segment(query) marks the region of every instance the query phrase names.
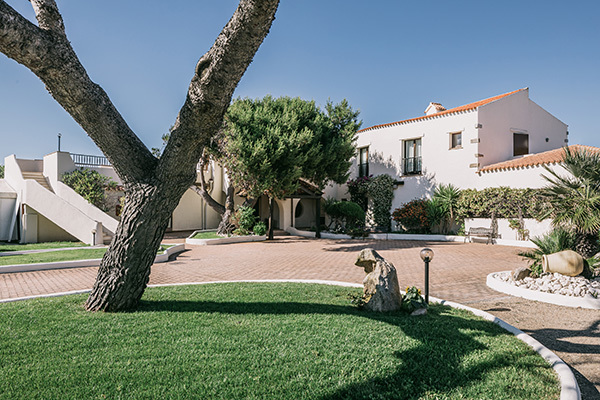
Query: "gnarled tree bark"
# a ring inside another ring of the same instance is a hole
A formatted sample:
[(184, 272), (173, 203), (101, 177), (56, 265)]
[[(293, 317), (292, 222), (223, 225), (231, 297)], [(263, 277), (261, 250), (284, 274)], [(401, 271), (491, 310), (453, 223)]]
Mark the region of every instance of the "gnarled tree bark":
[(170, 217), (184, 192), (195, 181), (195, 167), (204, 147), (219, 129), (235, 88), (269, 30), (278, 6), (279, 0), (241, 0), (237, 9), (208, 52), (200, 58), (188, 89), (187, 98), (178, 116), (161, 160), (156, 159), (129, 127), (100, 86), (92, 82), (68, 41), (61, 16), (54, 0), (30, 0), (36, 14), (38, 26), (28, 21), (4, 1), (0, 0), (0, 51), (29, 69), (41, 79), (52, 96), (81, 126), (107, 157), (124, 183), (126, 194), (126, 200), (121, 222), (110, 246), (102, 261), (95, 284), (86, 304), (88, 310), (120, 311), (136, 307), (147, 285), (151, 266)]

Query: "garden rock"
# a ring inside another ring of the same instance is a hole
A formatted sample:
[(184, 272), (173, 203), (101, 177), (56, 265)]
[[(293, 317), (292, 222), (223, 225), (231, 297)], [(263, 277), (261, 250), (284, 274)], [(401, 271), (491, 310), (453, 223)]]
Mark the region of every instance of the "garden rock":
[(361, 251), (355, 264), (356, 265), (363, 268), (367, 274), (363, 281), (364, 288), (363, 293), (364, 308), (368, 310), (380, 312), (393, 311), (400, 309), (402, 302), (402, 298), (399, 287), (396, 269), (392, 264), (388, 262), (373, 249), (368, 248)]
[(512, 274), (512, 277), (514, 281), (519, 281), (525, 279), (525, 278), (530, 276), (531, 272), (532, 271), (528, 268), (524, 267), (519, 267), (514, 270)]

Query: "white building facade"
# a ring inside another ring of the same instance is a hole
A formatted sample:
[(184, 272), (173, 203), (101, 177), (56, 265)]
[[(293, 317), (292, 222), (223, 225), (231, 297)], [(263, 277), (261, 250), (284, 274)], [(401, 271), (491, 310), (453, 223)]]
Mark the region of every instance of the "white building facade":
[[(398, 184), (395, 190), (392, 210), (416, 198), (429, 197), (437, 184), (452, 184), (460, 189), (502, 186), (519, 187), (543, 187), (543, 180), (539, 175), (540, 168), (533, 173), (536, 177), (519, 182), (519, 173), (490, 169), (484, 173), (486, 167), (510, 160), (522, 159), (533, 153), (539, 153), (564, 147), (568, 141), (568, 126), (529, 99), (529, 89), (525, 88), (448, 110), (438, 103), (430, 103), (423, 116), (401, 121), (369, 127), (359, 131), (357, 142), (357, 157), (352, 169), (350, 178), (367, 175), (390, 174)], [(338, 198), (349, 198), (345, 187), (330, 186), (325, 194)]]

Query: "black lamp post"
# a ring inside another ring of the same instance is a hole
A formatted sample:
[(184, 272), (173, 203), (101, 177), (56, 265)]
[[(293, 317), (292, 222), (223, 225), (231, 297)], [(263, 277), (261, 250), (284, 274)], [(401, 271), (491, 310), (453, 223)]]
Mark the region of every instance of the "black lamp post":
[(429, 304), (429, 262), (433, 259), (434, 253), (432, 249), (428, 248), (423, 248), (420, 253), (420, 258), (424, 261), (425, 265), (425, 298), (426, 304)]
[(61, 137), (62, 137), (61, 133), (58, 133), (58, 152), (62, 151), (61, 150)]

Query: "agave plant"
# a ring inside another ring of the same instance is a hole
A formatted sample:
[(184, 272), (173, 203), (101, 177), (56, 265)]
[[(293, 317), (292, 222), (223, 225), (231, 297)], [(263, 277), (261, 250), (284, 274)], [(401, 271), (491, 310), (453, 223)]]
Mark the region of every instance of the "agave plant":
[(555, 253), (560, 251), (574, 249), (576, 242), (576, 236), (574, 232), (561, 227), (557, 227), (547, 234), (540, 237), (535, 237), (530, 240), (538, 247), (535, 249), (517, 253), (518, 254), (531, 260), (530, 268), (534, 276), (539, 276), (542, 272), (542, 256)]
[(599, 250), (598, 241), (598, 234), (600, 230), (600, 153), (595, 153), (582, 149), (572, 150), (565, 146), (565, 158), (560, 164), (570, 175), (562, 176), (544, 165), (544, 167), (550, 176), (542, 175), (550, 184), (542, 190), (541, 194), (547, 201), (551, 208), (548, 214), (552, 218), (554, 226), (561, 226), (576, 232), (575, 250), (585, 258), (589, 258), (595, 255)]
[(443, 220), (443, 232), (447, 233), (455, 222), (456, 209), (461, 190), (451, 184), (445, 185), (446, 184), (441, 184), (435, 188), (432, 199), (440, 209), (444, 211), (446, 215)]

